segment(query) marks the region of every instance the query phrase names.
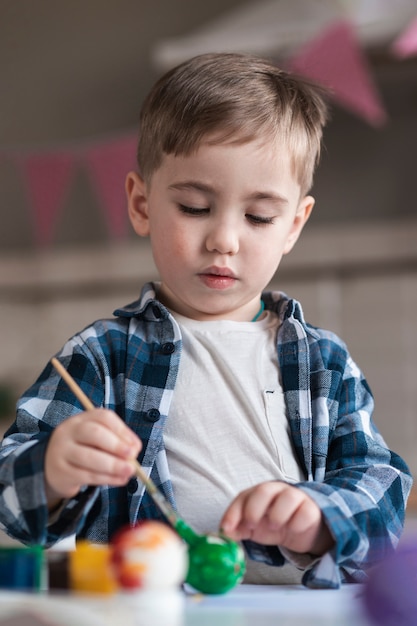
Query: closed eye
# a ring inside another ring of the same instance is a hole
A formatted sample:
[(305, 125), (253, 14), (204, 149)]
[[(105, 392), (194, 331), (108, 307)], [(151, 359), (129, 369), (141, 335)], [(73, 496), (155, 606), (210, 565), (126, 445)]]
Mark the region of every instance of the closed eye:
[(180, 211), (186, 214), (194, 216), (198, 216), (205, 215), (209, 213), (209, 208), (201, 208), (191, 207), (184, 205), (180, 204), (178, 205), (180, 210)]
[(259, 216), (259, 215), (246, 214), (245, 216), (249, 221), (255, 225), (259, 225), (259, 226), (263, 225), (272, 224), (274, 223), (274, 218), (272, 217)]

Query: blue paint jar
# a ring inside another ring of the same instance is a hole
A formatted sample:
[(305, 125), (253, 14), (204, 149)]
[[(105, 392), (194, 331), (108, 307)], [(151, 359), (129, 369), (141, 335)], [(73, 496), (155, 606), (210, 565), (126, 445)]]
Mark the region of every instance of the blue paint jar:
[(5, 589), (9, 589), (31, 591), (38, 591), (41, 589), (44, 559), (44, 549), (40, 546), (33, 546), (29, 547), (23, 546), (2, 546), (0, 549), (0, 588)]

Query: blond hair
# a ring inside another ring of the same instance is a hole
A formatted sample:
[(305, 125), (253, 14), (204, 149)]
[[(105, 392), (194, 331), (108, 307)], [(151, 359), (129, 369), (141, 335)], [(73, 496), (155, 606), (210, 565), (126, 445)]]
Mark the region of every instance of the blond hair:
[(197, 149), (203, 140), (214, 138), (215, 143), (232, 142), (244, 143), (260, 137), (275, 139), (283, 143), (290, 155), (292, 171), (304, 194), (312, 185), (314, 171), (320, 156), (323, 128), (327, 120), (327, 109), (324, 90), (302, 78), (281, 70), (268, 60), (248, 55), (220, 53), (197, 56), (169, 71), (157, 81), (144, 102), (140, 116), (139, 139), (137, 156), (140, 174), (148, 181), (160, 165), (164, 154), (188, 155)]

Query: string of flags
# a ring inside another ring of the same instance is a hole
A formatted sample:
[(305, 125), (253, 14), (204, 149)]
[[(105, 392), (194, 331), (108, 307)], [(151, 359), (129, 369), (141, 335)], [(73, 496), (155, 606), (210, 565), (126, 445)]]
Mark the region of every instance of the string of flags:
[(355, 31), (350, 22), (344, 20), (330, 25), (317, 38), (303, 46), (289, 62), (290, 69), (298, 73), (307, 76), (316, 82), (324, 85), (330, 89), (331, 97), (343, 107), (353, 113), (361, 117), (373, 126), (382, 126), (387, 120), (387, 115), (371, 73), (365, 53), (357, 41)]
[[(0, 160), (10, 159), (19, 171), (27, 197), (28, 207), (33, 219), (34, 238), (39, 246), (49, 246), (53, 241), (57, 224), (78, 168), (83, 168), (87, 171), (91, 185), (105, 218), (110, 238), (123, 239), (128, 233), (127, 213), (125, 205), (124, 180), (127, 172), (136, 167), (135, 160), (137, 132), (133, 130), (115, 137), (85, 142), (74, 147), (63, 145), (47, 150), (2, 149), (0, 144)], [(338, 104), (376, 128), (384, 125), (388, 116), (374, 80), (363, 48), (357, 38), (354, 26), (349, 20), (341, 19), (327, 25), (320, 34), (298, 48), (287, 62), (290, 69), (306, 76), (330, 88), (332, 97)], [(417, 15), (390, 45), (390, 54), (399, 61), (417, 55)]]
[(81, 168), (87, 172), (91, 187), (106, 221), (108, 234), (113, 239), (119, 240), (126, 237), (128, 232), (128, 222), (124, 184), (126, 175), (129, 171), (137, 169), (136, 158), (137, 131), (133, 131), (117, 137), (90, 142), (85, 142), (76, 146), (61, 146), (52, 149), (36, 151), (32, 148), (27, 153), (23, 150), (10, 150), (2, 152), (0, 147), (0, 160), (6, 158), (12, 161), (20, 174), (33, 224), (33, 231), (36, 244), (42, 247), (50, 245), (53, 241), (57, 225), (77, 171)]

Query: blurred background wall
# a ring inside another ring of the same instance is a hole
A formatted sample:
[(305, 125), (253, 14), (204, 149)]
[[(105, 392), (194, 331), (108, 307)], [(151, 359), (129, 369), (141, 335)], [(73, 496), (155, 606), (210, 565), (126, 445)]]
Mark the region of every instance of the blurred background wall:
[[(244, 22), (239, 30), (236, 11), (250, 9), (250, 5), (239, 0), (123, 0), (104, 2), (97, 0), (0, 0), (0, 386), (4, 419), (11, 419), (13, 403), (70, 335), (97, 318), (111, 316), (114, 308), (135, 299), (143, 282), (156, 276), (147, 241), (138, 241), (120, 216), (124, 214), (122, 152), (125, 138), (134, 158), (133, 143), (140, 105), (149, 87), (169, 64), (194, 51), (223, 51), (233, 45), (241, 52), (260, 52), (283, 64), (303, 45), (339, 19), (354, 18), (346, 9), (361, 2), (330, 3), (305, 1), (255, 3), (258, 8), (275, 5), (275, 17), (248, 34)], [(325, 149), (314, 187), (316, 209), (296, 249), (284, 262), (272, 285), (302, 300), (308, 321), (340, 333), (367, 377), (376, 397), (375, 419), (391, 447), (404, 456), (415, 473), (417, 460), (414, 450), (417, 442), (417, 208), (415, 190), (417, 171), (415, 140), (417, 136), (417, 56), (397, 57), (389, 48), (417, 11), (405, 2), (392, 18), (387, 1), (378, 6), (386, 21), (355, 22), (362, 58), (386, 118), (371, 119), (335, 100), (325, 138)], [(118, 170), (104, 200), (100, 194), (100, 180), (104, 187)], [(338, 78), (349, 81), (349, 71), (341, 65)], [(107, 154), (106, 168), (93, 168)], [(289, 5), (297, 9), (289, 21)]]

